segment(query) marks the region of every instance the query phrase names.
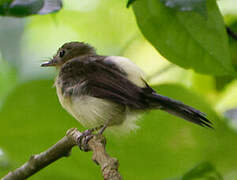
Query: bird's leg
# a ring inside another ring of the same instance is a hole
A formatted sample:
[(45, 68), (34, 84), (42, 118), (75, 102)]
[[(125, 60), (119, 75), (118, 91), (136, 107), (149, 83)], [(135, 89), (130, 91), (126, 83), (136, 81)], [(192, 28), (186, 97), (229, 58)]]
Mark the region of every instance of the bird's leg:
[(93, 134), (92, 134), (95, 130), (93, 127), (92, 129), (88, 129), (84, 131), (78, 139), (77, 142), (78, 140), (78, 145), (80, 149), (87, 152), (88, 150), (89, 152), (88, 144), (89, 140), (93, 138)]
[(104, 125), (101, 125), (97, 127), (91, 129), (92, 132), (97, 131), (104, 127)]
[(106, 124), (102, 126), (101, 126), (99, 130), (98, 134), (102, 135), (106, 128), (107, 128), (107, 124)]

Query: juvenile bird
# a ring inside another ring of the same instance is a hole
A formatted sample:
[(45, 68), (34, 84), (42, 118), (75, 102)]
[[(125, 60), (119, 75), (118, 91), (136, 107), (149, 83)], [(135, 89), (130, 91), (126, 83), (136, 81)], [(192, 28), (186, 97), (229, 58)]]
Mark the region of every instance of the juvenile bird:
[(42, 64), (41, 67), (55, 66), (59, 71), (55, 84), (59, 100), (62, 106), (85, 127), (90, 128), (95, 128), (99, 129), (101, 134), (107, 127), (116, 126), (122, 126), (129, 130), (130, 130), (137, 126), (135, 125), (134, 116), (148, 110), (155, 109), (159, 109), (184, 119), (202, 126), (211, 127), (211, 122), (207, 119), (203, 113), (179, 101), (157, 94), (144, 80), (142, 71), (131, 61), (127, 58), (116, 56), (104, 56), (98, 55), (93, 47), (85, 43), (79, 42), (70, 42), (64, 44), (57, 52), (53, 58), (47, 62)]

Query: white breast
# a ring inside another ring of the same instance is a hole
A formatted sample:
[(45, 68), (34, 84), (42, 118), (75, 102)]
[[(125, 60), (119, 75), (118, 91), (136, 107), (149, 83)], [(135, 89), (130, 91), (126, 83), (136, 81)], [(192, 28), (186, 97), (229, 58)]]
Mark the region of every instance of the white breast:
[(111, 126), (121, 124), (124, 120), (126, 115), (124, 107), (118, 104), (102, 99), (89, 96), (82, 96), (78, 97), (72, 98), (72, 103), (71, 107), (73, 115), (82, 125), (88, 128), (92, 128), (97, 127), (103, 125), (107, 124), (105, 125)]
[(116, 103), (102, 99), (84, 95), (77, 96), (67, 97), (63, 95), (61, 89), (57, 83), (56, 84), (57, 94), (60, 102), (63, 107), (75, 118), (84, 126), (88, 128), (92, 128), (100, 126), (106, 124), (109, 126), (121, 124), (125, 120), (126, 116), (126, 112), (125, 107), (122, 106)]
[(110, 61), (114, 63), (119, 67), (126, 72), (128, 76), (127, 78), (131, 81), (138, 86), (142, 87), (146, 86), (145, 85), (143, 78), (144, 80), (144, 75), (141, 69), (135, 64), (130, 60), (128, 58), (117, 56), (109, 56), (104, 60), (106, 61)]
[(139, 113), (131, 111), (126, 107), (125, 109), (120, 107), (116, 104), (109, 101), (104, 100), (88, 96), (83, 96), (72, 99), (68, 97), (64, 97), (61, 92), (61, 88), (59, 88), (56, 84), (57, 94), (60, 102), (64, 109), (65, 109), (77, 120), (86, 128), (92, 128), (97, 127), (106, 123), (111, 127), (107, 128), (115, 134), (120, 134), (127, 133), (132, 130), (137, 129), (136, 121), (139, 117)]

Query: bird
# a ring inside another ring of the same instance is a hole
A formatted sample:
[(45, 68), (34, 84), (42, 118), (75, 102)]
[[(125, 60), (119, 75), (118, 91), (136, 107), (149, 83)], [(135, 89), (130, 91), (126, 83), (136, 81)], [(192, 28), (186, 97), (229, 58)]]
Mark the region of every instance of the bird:
[(99, 131), (99, 133), (103, 133), (105, 129), (115, 127), (122, 127), (129, 131), (137, 128), (136, 119), (144, 112), (154, 109), (161, 110), (178, 117), (204, 127), (213, 128), (211, 121), (207, 119), (205, 114), (194, 108), (181, 102), (159, 94), (155, 90), (151, 88), (145, 80), (144, 74), (140, 68), (128, 58), (117, 56), (106, 56), (97, 54), (95, 48), (88, 44), (83, 42), (68, 42), (62, 45), (52, 59), (40, 65), (43, 67), (56, 67), (58, 74), (56, 78), (55, 83), (58, 98), (63, 108), (64, 108), (77, 120), (86, 128), (95, 129)]

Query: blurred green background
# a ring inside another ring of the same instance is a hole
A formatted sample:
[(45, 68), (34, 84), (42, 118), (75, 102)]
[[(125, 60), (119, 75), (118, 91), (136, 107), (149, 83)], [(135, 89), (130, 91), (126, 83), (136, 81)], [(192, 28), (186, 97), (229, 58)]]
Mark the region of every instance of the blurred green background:
[[(107, 132), (107, 149), (110, 155), (118, 158), (120, 165), (120, 171), (124, 179), (143, 180), (148, 179), (152, 180), (179, 179), (193, 168), (207, 161), (225, 180), (237, 180), (237, 109), (237, 79), (230, 76), (215, 76), (199, 74), (191, 70), (184, 69), (172, 64), (159, 54), (143, 36), (138, 28), (132, 8), (127, 9), (125, 0), (72, 0), (64, 2), (62, 10), (55, 14), (30, 16), (25, 18), (0, 17), (0, 151), (0, 177), (27, 161), (31, 155), (44, 151), (64, 136), (67, 129), (74, 127), (84, 130), (84, 128), (63, 109), (59, 103), (53, 83), (57, 70), (41, 68), (40, 64), (54, 55), (59, 47), (64, 43), (70, 41), (83, 41), (95, 46), (99, 54), (124, 56), (129, 58), (139, 66), (145, 72), (148, 82), (161, 94), (174, 98), (192, 106), (206, 113), (208, 118), (214, 123), (215, 130), (205, 129), (160, 111), (146, 112), (139, 122), (140, 128), (130, 134), (116, 136)], [(82, 153), (79, 149), (74, 148), (70, 157), (59, 160), (30, 178), (31, 179), (86, 179), (90, 180), (101, 179), (100, 169), (91, 160), (92, 153)], [(218, 3), (227, 25), (237, 32), (237, 3), (233, 0), (222, 0)], [(237, 65), (237, 41), (230, 38), (229, 43), (233, 64)], [(209, 173), (208, 175), (185, 179), (222, 179)]]

